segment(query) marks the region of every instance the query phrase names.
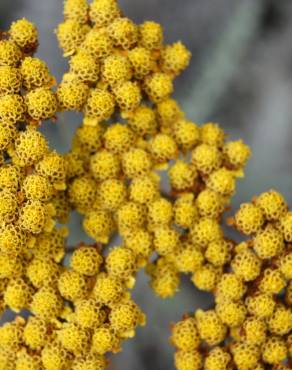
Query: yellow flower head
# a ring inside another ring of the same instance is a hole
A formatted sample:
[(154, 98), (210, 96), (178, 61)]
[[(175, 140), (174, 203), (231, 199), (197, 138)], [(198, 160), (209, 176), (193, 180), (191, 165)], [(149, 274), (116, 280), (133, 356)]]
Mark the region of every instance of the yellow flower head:
[(25, 98), (25, 102), (27, 106), (27, 111), (31, 118), (37, 121), (41, 120), (45, 120), (53, 117), (57, 111), (58, 105), (57, 101), (56, 94), (47, 88), (42, 87), (33, 90), (28, 93)]
[(117, 18), (112, 21), (108, 28), (109, 35), (113, 41), (115, 47), (120, 47), (123, 49), (129, 49), (133, 47), (137, 43), (138, 37), (138, 28), (130, 19), (126, 18)]
[(71, 184), (69, 184), (68, 193), (70, 202), (77, 210), (81, 212), (85, 212), (91, 209), (92, 205), (94, 202), (96, 197), (96, 193), (97, 189), (95, 181), (91, 177), (85, 176), (75, 178)]
[(92, 276), (98, 273), (101, 265), (103, 261), (103, 259), (99, 252), (95, 247), (87, 246), (82, 246), (75, 250), (72, 255), (70, 263), (71, 267), (76, 271), (81, 274), (89, 276)]
[(30, 281), (34, 287), (39, 288), (45, 285), (48, 285), (56, 282), (60, 274), (60, 267), (53, 260), (52, 261), (48, 255), (43, 257), (35, 257), (30, 261), (28, 265), (26, 274)]
[(102, 66), (102, 72), (101, 70), (102, 79), (111, 86), (115, 89), (116, 85), (131, 79), (132, 75), (131, 65), (127, 57), (123, 55), (111, 55), (104, 59)]
[(211, 242), (208, 246), (205, 252), (205, 258), (211, 263), (215, 266), (222, 266), (228, 262), (230, 261), (231, 255), (231, 243), (223, 239), (218, 239), (218, 240)]
[(128, 123), (131, 129), (139, 136), (152, 135), (156, 132), (157, 125), (155, 113), (151, 108), (144, 105), (139, 105), (136, 109), (128, 114)]
[(62, 297), (68, 300), (76, 301), (85, 297), (88, 291), (88, 284), (86, 278), (78, 272), (71, 270), (65, 270), (61, 275), (58, 280), (58, 288), (60, 293)]
[(270, 258), (279, 255), (283, 251), (284, 247), (284, 241), (282, 233), (269, 224), (266, 228), (257, 233), (254, 239), (254, 248), (259, 257), (263, 259)]
[(238, 169), (244, 167), (248, 160), (251, 154), (250, 148), (245, 144), (244, 144), (242, 140), (237, 140), (239, 141), (231, 141), (227, 143), (223, 146), (223, 151), (225, 159), (227, 163), (231, 168)]
[(216, 312), (224, 324), (225, 324), (229, 327), (237, 327), (242, 324), (247, 314), (245, 306), (242, 302), (223, 301), (216, 304)]
[(64, 349), (62, 345), (58, 341), (55, 341), (51, 342), (47, 342), (41, 353), (42, 363), (45, 369), (48, 370), (62, 370), (67, 368), (70, 367), (70, 366), (72, 355)]
[(17, 67), (20, 63), (23, 58), (22, 52), (21, 50), (15, 42), (11, 40), (0, 40), (0, 65), (3, 66), (8, 66)]
[(77, 301), (76, 304), (74, 313), (73, 320), (79, 327), (86, 329), (91, 329), (100, 326), (104, 321), (106, 317), (106, 313), (102, 308), (101, 304), (94, 299), (90, 298), (89, 300), (88, 298), (83, 300)]
[(53, 194), (53, 188), (50, 182), (46, 177), (36, 174), (31, 174), (25, 178), (22, 189), (23, 189), (26, 198), (30, 200), (37, 200), (41, 201), (46, 202), (50, 200)]
[(232, 348), (232, 352), (234, 361), (238, 368), (241, 369), (245, 369), (254, 368), (257, 364), (260, 359), (260, 352), (259, 348), (255, 345), (253, 345), (245, 343), (236, 343)]
[(88, 32), (88, 27), (82, 24), (77, 21), (72, 19), (68, 19), (59, 25), (56, 31), (57, 38), (61, 49), (63, 48), (64, 56), (69, 56), (75, 53), (78, 48), (84, 40), (87, 32)]
[(64, 5), (64, 15), (65, 19), (70, 19), (76, 21), (80, 23), (86, 23), (88, 19), (88, 4), (86, 0), (65, 0)]
[(124, 238), (124, 242), (126, 247), (132, 250), (137, 257), (145, 258), (147, 259), (151, 254), (153, 250), (152, 239), (152, 235), (147, 231), (141, 228), (142, 229), (136, 228), (138, 229), (133, 230), (125, 235)]
[(155, 103), (158, 103), (169, 97), (172, 93), (174, 88), (173, 85), (171, 77), (167, 74), (162, 72), (156, 72), (151, 75), (146, 77), (144, 89), (150, 100)]
[(188, 273), (193, 273), (201, 268), (204, 262), (204, 256), (202, 252), (199, 248), (188, 241), (181, 243), (175, 254), (175, 263), (177, 268), (179, 272)]
[(106, 258), (106, 268), (109, 274), (115, 277), (126, 280), (133, 276), (137, 269), (136, 257), (133, 251), (123, 246), (119, 246), (117, 247), (113, 247)]
[(122, 235), (128, 231), (137, 229), (142, 227), (146, 220), (146, 211), (142, 205), (137, 203), (131, 202), (127, 202), (119, 209), (117, 215), (119, 231)]
[(24, 86), (27, 90), (31, 90), (37, 88), (45, 87), (49, 87), (53, 84), (54, 80), (49, 71), (47, 64), (41, 60), (37, 58), (31, 57), (26, 57), (23, 61), (20, 68), (20, 72), (22, 77)]
[(120, 10), (116, 0), (95, 0), (91, 3), (90, 7), (90, 11), (89, 13), (91, 21), (93, 22), (96, 28), (103, 27), (101, 26), (106, 26), (113, 22), (114, 19), (120, 16)]
[(171, 98), (168, 98), (156, 104), (156, 110), (158, 121), (162, 127), (166, 128), (173, 125), (175, 123), (180, 120), (184, 118), (184, 114), (179, 105), (177, 101)]
[(173, 215), (173, 207), (171, 202), (164, 198), (160, 197), (161, 198), (158, 198), (148, 205), (148, 220), (149, 226), (153, 227), (168, 225), (171, 223)]
[(173, 126), (174, 130), (173, 134), (176, 142), (183, 150), (188, 150), (193, 149), (198, 142), (200, 138), (200, 132), (199, 128), (194, 122), (188, 121), (184, 119), (181, 119), (176, 122), (175, 122)]
[(79, 51), (76, 55), (71, 58), (70, 63), (70, 72), (72, 72), (77, 78), (79, 80), (86, 83), (96, 83), (99, 77), (99, 64), (98, 62), (90, 53), (82, 51)]
[(20, 74), (18, 69), (14, 67), (8, 66), (0, 66), (0, 96), (2, 96), (10, 94), (18, 94), (20, 91), (22, 81), (21, 80), (21, 74)]
[(145, 48), (150, 50), (159, 49), (161, 48), (163, 40), (163, 31), (161, 25), (155, 22), (151, 21), (145, 21), (144, 23), (139, 26), (139, 45), (140, 45)]
[(95, 211), (91, 211), (87, 213), (83, 221), (83, 226), (86, 233), (97, 242), (104, 243), (104, 244), (108, 243), (109, 239), (111, 235), (114, 230), (114, 221), (112, 215), (108, 211), (104, 210), (97, 210)]
[(176, 144), (174, 140), (171, 136), (166, 134), (158, 133), (158, 134), (154, 136), (150, 144), (150, 150), (155, 162), (158, 163), (164, 163), (170, 160), (170, 159), (174, 159), (176, 158), (178, 153), (178, 149)]
[(38, 33), (35, 25), (27, 20), (28, 19), (23, 18), (12, 23), (9, 32), (10, 35), (12, 40), (22, 49), (26, 52), (33, 51), (35, 50), (38, 45)]
[(223, 196), (230, 196), (234, 193), (235, 189), (235, 178), (232, 172), (224, 168), (221, 168), (217, 170), (213, 172), (212, 172), (207, 180), (207, 187), (218, 193)]
[(154, 238), (153, 242), (155, 250), (159, 255), (165, 256), (170, 255), (174, 252), (177, 247), (179, 243), (179, 233), (174, 229), (169, 226), (165, 225), (155, 228), (154, 233)]
[(196, 310), (195, 317), (197, 322), (197, 326), (201, 339), (207, 343), (207, 344), (212, 346), (218, 344), (224, 340), (226, 335), (227, 330), (225, 325), (222, 322), (214, 310), (204, 311), (200, 310)]
[(209, 122), (202, 125), (200, 132), (201, 134), (201, 139), (204, 144), (206, 144), (220, 148), (224, 145), (225, 134), (222, 128), (216, 123)]
[(246, 290), (246, 288), (242, 280), (236, 274), (232, 273), (224, 273), (220, 278), (218, 283), (216, 287), (215, 297), (217, 302), (226, 300), (233, 301), (239, 301), (244, 294)]
[[(0, 122), (0, 150), (3, 151), (7, 150), (10, 147), (12, 147), (14, 141), (17, 136), (17, 130), (14, 124), (9, 122), (8, 123), (2, 122)], [(1, 166), (1, 170), (3, 168), (2, 164)]]
[(11, 94), (13, 95), (7, 95), (0, 97), (0, 119), (4, 122), (15, 124), (18, 122), (20, 122), (24, 121), (26, 110), (27, 108), (22, 97), (20, 95), (16, 94)]
[(257, 293), (256, 295), (250, 296), (246, 298), (246, 306), (249, 312), (250, 313), (260, 319), (264, 319), (268, 318), (272, 316), (275, 308), (275, 302), (272, 296), (268, 294), (264, 293)]
[(145, 325), (145, 319), (144, 315), (139, 307), (134, 302), (130, 300), (129, 301), (125, 301), (113, 306), (110, 313), (109, 318), (110, 324), (113, 329), (123, 337), (129, 337), (133, 336), (133, 330), (139, 325)]
[(243, 233), (247, 235), (249, 235), (258, 232), (261, 228), (264, 222), (264, 216), (261, 210), (256, 206), (250, 203), (245, 203), (241, 204), (240, 209), (236, 212), (235, 217), (235, 223), (237, 228)]
[(138, 83), (130, 81), (125, 81), (127, 82), (123, 82), (116, 86), (113, 92), (114, 93), (117, 104), (122, 112), (126, 112), (126, 113), (134, 111), (139, 105), (142, 98), (141, 91), (141, 90)]
[(27, 249), (27, 237), (26, 233), (22, 230), (18, 224), (9, 223), (7, 224), (3, 223), (0, 228), (0, 239), (1, 251), (7, 253), (20, 254)]
[(63, 348), (65, 348), (68, 352), (72, 353), (76, 356), (82, 354), (86, 354), (89, 347), (90, 336), (89, 332), (85, 329), (79, 327), (74, 323), (66, 323), (62, 325), (61, 329), (57, 331), (57, 337), (61, 344)]
[(281, 364), (282, 361), (286, 359), (287, 355), (287, 349), (286, 344), (283, 338), (276, 336), (269, 336), (267, 340), (263, 345), (262, 350), (262, 354), (264, 362), (274, 365)]
[(185, 196), (181, 196), (175, 201), (173, 211), (174, 209), (174, 223), (178, 226), (186, 229), (190, 228), (192, 224), (198, 221), (199, 215), (198, 209), (197, 208), (193, 201), (193, 195), (191, 194), (186, 194)]
[(59, 105), (62, 110), (75, 111), (82, 111), (87, 100), (89, 93), (89, 87), (83, 82), (78, 80), (74, 80), (69, 82), (62, 82), (58, 87), (57, 92), (57, 96)]
[(18, 312), (29, 307), (33, 294), (33, 290), (31, 285), (23, 278), (18, 278), (10, 281), (8, 284), (4, 293), (4, 301), (7, 306), (13, 311)]
[(180, 280), (178, 271), (174, 263), (163, 257), (158, 259), (156, 263), (151, 264), (147, 266), (146, 272), (150, 275), (151, 279), (150, 282), (150, 286), (159, 297), (164, 298), (172, 297), (178, 290)]
[(207, 218), (200, 218), (192, 227), (190, 232), (191, 234), (190, 235), (194, 244), (197, 244), (205, 248), (207, 247), (207, 245), (213, 241), (220, 240), (222, 237), (222, 230), (218, 222), (215, 220)]
[(197, 269), (194, 273), (192, 279), (192, 281), (197, 288), (201, 290), (207, 291), (211, 291), (215, 288), (216, 284), (220, 277), (220, 269), (217, 268), (210, 264), (205, 264)]
[(72, 370), (105, 370), (107, 362), (105, 357), (99, 355), (87, 354), (88, 355), (75, 357), (75, 358), (72, 365)]
[(132, 145), (133, 145), (135, 137), (133, 132), (125, 125), (123, 125), (119, 123), (118, 123), (109, 127), (106, 131), (104, 135), (104, 144), (106, 149), (115, 154), (119, 154), (129, 150)]
[(19, 165), (23, 167), (30, 166), (38, 162), (47, 154), (48, 150), (48, 144), (44, 136), (39, 132), (33, 129), (29, 129), (20, 133), (19, 134), (15, 142), (15, 157)]
[(201, 353), (198, 350), (186, 351), (181, 350), (175, 353), (175, 365), (178, 370), (198, 370), (202, 368), (202, 364), (203, 362)]
[(208, 370), (224, 370), (228, 369), (229, 364), (231, 360), (231, 355), (226, 351), (220, 347), (214, 347), (208, 354), (205, 359), (205, 369)]
[(92, 294), (93, 296), (99, 303), (111, 306), (117, 303), (121, 298), (124, 292), (124, 288), (120, 279), (120, 278), (110, 275), (104, 273), (100, 273), (97, 277), (95, 285)]
[(0, 217), (2, 221), (8, 223), (12, 222), (17, 218), (18, 214), (18, 201), (17, 196), (8, 190), (2, 190), (0, 193), (0, 199), (1, 197), (0, 204)]
[(17, 352), (21, 345), (23, 340), (23, 323), (21, 319), (19, 320), (15, 319), (14, 321), (4, 323), (0, 328), (0, 344), (2, 348), (8, 351), (11, 350)]
[(216, 170), (221, 166), (222, 160), (222, 155), (220, 151), (219, 151), (217, 147), (208, 145), (209, 144), (202, 144), (198, 145), (192, 152), (192, 163), (195, 165), (196, 169), (204, 175), (207, 175)]
[(191, 55), (190, 51), (180, 42), (177, 42), (171, 45), (166, 45), (162, 51), (161, 60), (161, 65), (162, 71), (170, 74), (174, 76), (178, 75), (188, 66), (190, 61)]
[(135, 202), (146, 205), (158, 198), (159, 194), (159, 185), (156, 180), (156, 178), (152, 178), (152, 177), (148, 175), (149, 176), (143, 176), (135, 178), (133, 180), (130, 185), (129, 189), (130, 199)]
[(54, 319), (60, 315), (63, 309), (64, 303), (62, 298), (56, 289), (52, 287), (48, 286), (44, 286), (37, 291), (34, 295), (31, 305), (31, 312), (37, 316), (46, 320)]
[(236, 254), (234, 258), (231, 263), (231, 266), (235, 274), (239, 277), (245, 281), (250, 281), (255, 280), (260, 273), (261, 267), (261, 261), (250, 249), (246, 249)]
[(16, 192), (19, 188), (19, 186), (23, 178), (22, 177), (22, 173), (21, 169), (13, 164), (7, 164), (0, 167), (0, 189), (3, 190), (9, 190), (12, 192)]
[(211, 218), (218, 219), (223, 210), (223, 200), (221, 196), (216, 192), (208, 188), (200, 192), (196, 200), (196, 204), (201, 217), (207, 217)]
[(49, 336), (48, 331), (48, 327), (46, 321), (37, 317), (33, 316), (29, 317), (27, 322), (24, 328), (23, 336), (25, 344), (32, 350), (36, 350), (41, 348), (45, 345), (47, 341)]
[(16, 369), (19, 370), (23, 370), (27, 369), (32, 370), (38, 370), (41, 368), (42, 364), (40, 355), (35, 353), (30, 353), (28, 352), (24, 349), (22, 349), (17, 355), (16, 365)]
[(115, 179), (108, 179), (103, 182), (99, 185), (98, 190), (97, 204), (99, 208), (110, 211), (116, 211), (126, 200), (127, 194), (127, 190), (125, 185), (123, 181)]
[(107, 324), (104, 325), (99, 327), (95, 329), (93, 334), (92, 341), (92, 345), (91, 349), (93, 353), (97, 354), (102, 355), (108, 352), (118, 352), (120, 348), (120, 340), (117, 334), (112, 327), (111, 327)]
[(94, 178), (98, 181), (104, 181), (113, 178), (117, 178), (120, 172), (121, 168), (120, 164), (119, 157), (113, 153), (103, 150), (93, 155), (90, 160), (90, 166), (91, 172)]
[(292, 211), (290, 211), (280, 218), (279, 224), (279, 228), (282, 232), (284, 236), (285, 241), (288, 242), (292, 242)]
[(152, 56), (150, 51), (143, 47), (136, 47), (129, 51), (128, 56), (130, 62), (134, 72), (134, 77), (139, 80), (144, 78), (145, 77), (150, 73), (153, 68), (153, 61)]
[(100, 125), (91, 126), (83, 124), (76, 130), (75, 137), (76, 142), (78, 146), (80, 146), (82, 151), (85, 152), (92, 154), (96, 153), (101, 147), (102, 145), (103, 131), (103, 127)]
[(131, 179), (132, 178), (138, 177), (142, 175), (146, 175), (150, 172), (152, 165), (152, 161), (150, 156), (145, 150), (138, 148), (131, 148), (130, 150), (122, 154), (122, 163), (123, 171), (126, 176)]
[(171, 342), (177, 349), (185, 351), (191, 351), (198, 348), (200, 344), (200, 339), (195, 319), (191, 317), (189, 317), (178, 322), (172, 327), (172, 331)]
[(263, 344), (266, 340), (267, 335), (266, 330), (267, 332), (267, 326), (265, 322), (265, 321), (259, 319), (253, 316), (247, 318), (244, 322), (242, 326), (243, 331), (243, 335), (244, 341), (248, 343), (248, 344), (255, 345)]
[(104, 58), (111, 54), (113, 49), (113, 42), (109, 36), (106, 28), (93, 28), (86, 34), (85, 38), (80, 47), (80, 50), (85, 51), (91, 55), (96, 59)]

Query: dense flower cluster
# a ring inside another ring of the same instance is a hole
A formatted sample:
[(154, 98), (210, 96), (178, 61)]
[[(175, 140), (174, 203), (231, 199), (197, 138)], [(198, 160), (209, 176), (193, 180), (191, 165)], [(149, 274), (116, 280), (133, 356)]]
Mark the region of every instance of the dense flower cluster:
[[(222, 217), (236, 189), (236, 180), (244, 175), (244, 169), (250, 155), (250, 148), (242, 141), (226, 141), (226, 134), (218, 124), (209, 122), (199, 126), (187, 119), (177, 101), (172, 98), (173, 80), (188, 66), (191, 54), (181, 42), (164, 46), (162, 26), (149, 20), (139, 26), (124, 16), (115, 0), (93, 0), (90, 5), (84, 0), (64, 0), (64, 22), (59, 25), (56, 32), (59, 43), (69, 61), (69, 70), (53, 92), (55, 81), (44, 62), (33, 56), (38, 44), (37, 31), (34, 25), (25, 19), (14, 22), (7, 33), (1, 34), (0, 53), (0, 310), (9, 309), (17, 313), (26, 308), (32, 315), (26, 320), (18, 316), (0, 327), (0, 370), (104, 370), (108, 363), (107, 354), (120, 351), (123, 341), (134, 336), (137, 328), (145, 324), (146, 317), (131, 296), (138, 270), (144, 268), (149, 276), (151, 287), (158, 296), (165, 298), (173, 296), (179, 288), (181, 274), (189, 274), (195, 287), (214, 294), (214, 307), (206, 311), (200, 310), (174, 325), (171, 340), (176, 349), (175, 363), (178, 370), (264, 369), (267, 364), (275, 369), (287, 368), (282, 364), (291, 357), (292, 243), (292, 217), (285, 200), (278, 192), (272, 190), (243, 205), (228, 222), (250, 239), (238, 244), (223, 236)], [(64, 110), (81, 111), (84, 115), (82, 123), (75, 133), (70, 151), (62, 155), (50, 149), (45, 137), (38, 131), (38, 124)], [(72, 209), (83, 215), (82, 227), (96, 244), (77, 246), (65, 265), (65, 239), (68, 234), (67, 223)], [(166, 171), (171, 190), (167, 196), (162, 194), (160, 187), (161, 171)], [(104, 251), (115, 235), (121, 236), (122, 242)]]
[[(67, 234), (67, 229), (55, 228), (55, 217), (56, 213), (52, 200), (59, 190), (66, 188), (66, 172), (64, 159), (58, 154), (50, 149), (47, 140), (36, 128), (35, 123), (51, 117), (57, 109), (57, 101), (54, 93), (50, 90), (53, 80), (45, 63), (32, 56), (37, 46), (37, 31), (34, 25), (26, 20), (22, 19), (12, 24), (6, 38), (0, 39), (0, 144), (2, 160), (0, 168), (0, 248), (1, 312), (7, 307), (16, 312), (29, 308), (37, 287), (49, 278), (49, 271), (55, 274), (57, 263), (61, 261), (64, 255), (64, 238)], [(42, 278), (35, 276), (33, 269), (42, 269), (46, 271), (48, 265), (48, 275)], [(38, 260), (40, 265), (36, 267)]]
[[(206, 311), (197, 310), (193, 316), (187, 316), (173, 326), (171, 340), (177, 351), (175, 355), (175, 363), (178, 370), (199, 369), (203, 368), (211, 370), (236, 368), (240, 370), (257, 369), (266, 369), (269, 365), (274, 369), (289, 369), (283, 365), (291, 358), (291, 337), (292, 321), (291, 298), (292, 257), (291, 250), (291, 213), (285, 200), (281, 194), (273, 189), (254, 198), (252, 202), (242, 204), (231, 221), (237, 229), (250, 238), (238, 244), (233, 244), (229, 249), (229, 257), (223, 272), (216, 269), (213, 261), (213, 270), (203, 271), (199, 268), (195, 274), (202, 275), (193, 280), (200, 289), (211, 290), (214, 296), (215, 304), (213, 308)], [(201, 286), (202, 281), (207, 282), (214, 281), (213, 286)], [(216, 259), (220, 258), (222, 247), (217, 250)], [(204, 252), (206, 256), (210, 247)]]
[(163, 30), (159, 24), (148, 20), (139, 26), (128, 18), (124, 16), (115, 0), (95, 0), (88, 6), (86, 0), (65, 0), (64, 22), (59, 25), (56, 31), (59, 43), (65, 55), (70, 57), (70, 67), (69, 72), (65, 74), (57, 92), (58, 98), (62, 109), (83, 111), (86, 117), (86, 124), (95, 126), (100, 122), (108, 120), (118, 110), (124, 118), (130, 118), (139, 125), (145, 125), (144, 130), (153, 130), (152, 124), (142, 122), (143, 115), (149, 116), (148, 110), (141, 103), (145, 97), (155, 105), (167, 99), (173, 91), (173, 79), (183, 71), (189, 63), (191, 54), (180, 41), (170, 45), (163, 45)]

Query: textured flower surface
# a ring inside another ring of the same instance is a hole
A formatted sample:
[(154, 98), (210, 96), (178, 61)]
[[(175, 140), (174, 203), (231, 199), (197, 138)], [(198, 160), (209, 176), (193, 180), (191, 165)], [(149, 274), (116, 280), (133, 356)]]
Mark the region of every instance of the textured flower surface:
[[(14, 319), (6, 321), (0, 328), (0, 369), (67, 370), (103, 370), (111, 365), (113, 354), (121, 351), (127, 340), (136, 336), (139, 328), (146, 325), (146, 316), (136, 302), (134, 289), (138, 276), (143, 268), (151, 290), (162, 299), (171, 298), (179, 292), (182, 279), (189, 278), (192, 286), (213, 298), (213, 304), (187, 314), (171, 328), (171, 344), (175, 347), (174, 363), (177, 370), (216, 369), (220, 370), (283, 369), (291, 360), (292, 300), (291, 296), (292, 260), (291, 246), (292, 236), (291, 212), (285, 199), (278, 191), (271, 189), (242, 204), (231, 217), (225, 217), (251, 154), (250, 147), (241, 140), (230, 140), (227, 133), (216, 122), (196, 123), (190, 120), (173, 96), (176, 78), (190, 63), (191, 53), (181, 41), (165, 42), (163, 27), (159, 23), (147, 20), (139, 25), (125, 15), (116, 0), (64, 0), (64, 19), (55, 30), (59, 45), (68, 61), (67, 69), (58, 84), (45, 62), (35, 56), (39, 41), (36, 26), (25, 18), (13, 22), (8, 31), (0, 35), (0, 309), (2, 314), (9, 310), (17, 314)], [(62, 117), (64, 111), (81, 112), (81, 123), (74, 133), (70, 149), (61, 154), (54, 150), (43, 133), (45, 120), (57, 121), (57, 113)], [(91, 240), (73, 246), (66, 240), (75, 231), (59, 224), (70, 224), (71, 214), (78, 214), (84, 231)], [(231, 226), (242, 236), (232, 241), (226, 229)], [(168, 191), (162, 183), (167, 179)]]

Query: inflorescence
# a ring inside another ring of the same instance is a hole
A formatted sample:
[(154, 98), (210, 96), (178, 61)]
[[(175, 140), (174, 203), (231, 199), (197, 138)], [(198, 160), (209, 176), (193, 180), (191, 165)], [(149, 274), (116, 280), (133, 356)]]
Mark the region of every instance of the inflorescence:
[[(16, 319), (0, 326), (0, 370), (104, 370), (108, 363), (108, 354), (120, 351), (124, 340), (134, 337), (136, 329), (146, 324), (146, 317), (131, 295), (138, 271), (145, 267), (152, 290), (161, 298), (173, 297), (179, 289), (181, 274), (188, 274), (195, 287), (214, 294), (214, 307), (186, 315), (172, 327), (171, 342), (176, 349), (175, 364), (178, 370), (228, 370), (287, 369), (292, 353), (292, 252), (292, 216), (282, 195), (273, 189), (244, 204), (228, 222), (245, 236), (240, 244), (225, 236), (222, 226), (224, 215), (236, 190), (236, 180), (243, 176), (251, 151), (243, 141), (227, 141), (225, 132), (214, 122), (198, 125), (187, 118), (176, 100), (172, 98), (174, 79), (188, 66), (191, 54), (181, 42), (164, 45), (162, 26), (152, 21), (136, 24), (124, 15), (115, 0), (64, 0), (64, 20), (56, 29), (57, 38), (68, 62), (68, 70), (58, 85), (44, 61), (34, 57), (38, 44), (37, 28), (25, 18), (14, 22), (6, 33), (1, 34), (0, 51), (0, 308), (2, 313), (8, 308), (17, 313)], [(38, 127), (47, 119), (56, 120), (56, 112), (79, 111), (83, 113), (82, 123), (74, 135), (71, 148), (64, 156), (52, 150)], [(96, 244), (81, 244), (74, 249), (69, 264), (64, 264), (68, 231), (66, 225), (73, 209), (81, 213), (83, 228)], [(168, 195), (162, 193), (160, 183), (162, 171), (166, 173), (171, 189)], [(117, 234), (122, 238), (121, 244), (106, 248)], [(30, 315), (27, 319), (21, 318), (22, 310), (28, 310)]]

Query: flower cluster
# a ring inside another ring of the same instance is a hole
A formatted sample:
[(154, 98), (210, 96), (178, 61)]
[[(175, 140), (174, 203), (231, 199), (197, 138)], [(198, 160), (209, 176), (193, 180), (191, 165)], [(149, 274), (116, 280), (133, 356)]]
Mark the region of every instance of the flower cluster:
[(65, 74), (57, 92), (58, 98), (62, 109), (83, 111), (87, 119), (87, 124), (96, 125), (100, 122), (110, 119), (115, 111), (120, 112), (123, 117), (142, 118), (140, 114), (149, 115), (148, 110), (143, 111), (144, 105), (140, 104), (145, 97), (153, 103), (157, 104), (168, 98), (173, 91), (173, 79), (178, 75), (188, 66), (191, 54), (181, 42), (163, 46), (163, 30), (159, 24), (148, 20), (139, 26), (123, 15), (116, 0), (95, 0), (88, 6), (86, 0), (66, 0), (64, 11), (65, 21), (58, 26), (56, 32), (59, 43), (65, 55), (70, 57), (70, 67), (69, 72)]
[[(292, 321), (291, 298), (291, 273), (292, 269), (291, 238), (292, 222), (291, 213), (285, 200), (281, 194), (273, 189), (254, 198), (252, 202), (242, 204), (230, 222), (242, 233), (249, 236), (249, 239), (231, 247), (229, 251), (229, 258), (222, 274), (214, 271), (214, 284), (211, 290), (214, 296), (215, 304), (213, 308), (206, 311), (197, 310), (193, 316), (187, 316), (173, 326), (171, 341), (177, 350), (175, 357), (175, 363), (178, 370), (199, 369), (203, 368), (208, 370), (236, 368), (240, 370), (257, 369), (266, 369), (268, 365), (278, 370), (291, 356), (291, 337)], [(211, 280), (211, 271), (206, 275)], [(219, 249), (215, 255), (219, 258)], [(201, 289), (207, 289), (195, 284)]]
[[(58, 109), (58, 104), (56, 95), (51, 89), (55, 82), (45, 62), (33, 56), (38, 44), (38, 35), (36, 27), (26, 19), (22, 19), (13, 23), (5, 36), (0, 39), (0, 110), (1, 132), (10, 131), (18, 124), (22, 123), (37, 124), (42, 121), (53, 117)], [(3, 139), (1, 134), (1, 150), (5, 150), (9, 145), (9, 138)], [(8, 134), (13, 137), (13, 131)]]
[[(24, 302), (34, 315), (26, 321), (18, 316), (14, 321), (4, 324), (0, 329), (0, 347), (3, 351), (4, 367), (10, 362), (11, 368), (28, 368), (23, 364), (31, 362), (39, 365), (36, 369), (44, 368), (50, 370), (61, 369), (105, 369), (107, 362), (104, 355), (109, 352), (116, 352), (120, 350), (121, 342), (127, 338), (134, 336), (136, 327), (145, 324), (145, 317), (141, 310), (129, 296), (125, 282), (136, 268), (135, 259), (123, 249), (116, 248), (105, 259), (97, 246), (81, 245), (72, 254), (69, 267), (62, 267), (54, 261), (37, 256), (29, 261), (24, 278), (15, 279), (8, 282), (4, 295), (5, 301), (10, 298), (13, 302)], [(11, 309), (17, 309), (10, 305)]]
[(51, 117), (57, 109), (57, 100), (50, 88), (54, 80), (44, 62), (32, 56), (37, 46), (37, 31), (34, 25), (25, 19), (13, 23), (7, 33), (0, 41), (0, 145), (2, 160), (0, 167), (0, 247), (1, 311), (8, 307), (17, 312), (28, 308), (33, 298), (37, 284), (30, 280), (29, 275), (30, 265), (35, 265), (39, 261), (44, 271), (56, 270), (55, 265), (62, 260), (64, 253), (64, 240), (68, 230), (55, 227), (55, 218), (56, 212), (52, 200), (59, 190), (66, 188), (66, 172), (64, 159), (54, 151), (50, 150), (47, 140), (37, 129), (35, 123)]
[[(162, 26), (149, 20), (139, 26), (124, 16), (115, 0), (95, 0), (89, 5), (86, 0), (65, 0), (64, 5), (64, 21), (56, 30), (59, 43), (69, 61), (69, 69), (54, 93), (55, 80), (44, 62), (33, 56), (38, 44), (37, 29), (26, 18), (14, 22), (7, 33), (1, 33), (0, 47), (0, 312), (8, 308), (17, 313), (25, 309), (33, 315), (26, 320), (18, 316), (0, 327), (0, 369), (67, 370), (104, 370), (108, 364), (107, 354), (119, 352), (123, 341), (134, 336), (137, 328), (145, 324), (146, 317), (131, 296), (138, 270), (144, 268), (149, 276), (151, 287), (158, 296), (165, 298), (173, 296), (179, 288), (181, 273), (190, 274), (192, 283), (199, 289), (213, 293), (215, 306), (207, 311), (199, 310), (193, 316), (186, 316), (173, 327), (171, 341), (176, 348), (175, 363), (178, 370), (210, 370), (286, 368), (283, 363), (291, 357), (292, 297), (292, 217), (284, 198), (274, 190), (262, 194), (249, 203), (245, 203), (228, 222), (249, 239), (237, 244), (223, 235), (222, 218), (236, 189), (236, 179), (244, 175), (244, 168), (250, 156), (250, 148), (242, 141), (226, 141), (226, 134), (218, 124), (210, 122), (199, 125), (187, 119), (177, 101), (172, 98), (173, 80), (188, 66), (191, 54), (181, 42), (164, 46)], [(84, 117), (73, 138), (70, 151), (62, 155), (50, 149), (45, 137), (38, 131), (39, 124), (46, 119), (53, 119), (57, 111), (82, 111)], [(72, 253), (69, 264), (64, 262), (67, 227), (57, 224), (67, 224), (72, 209), (83, 215), (82, 227), (94, 241), (93, 245), (80, 244)], [(161, 171), (166, 171), (171, 190), (169, 194), (163, 195), (160, 188)], [(114, 235), (119, 235), (123, 242), (104, 251)]]

